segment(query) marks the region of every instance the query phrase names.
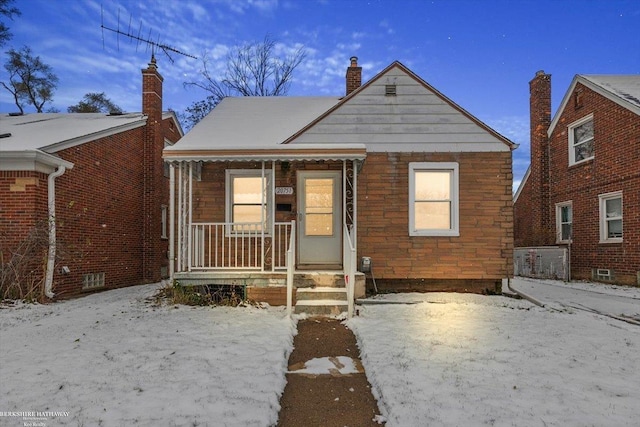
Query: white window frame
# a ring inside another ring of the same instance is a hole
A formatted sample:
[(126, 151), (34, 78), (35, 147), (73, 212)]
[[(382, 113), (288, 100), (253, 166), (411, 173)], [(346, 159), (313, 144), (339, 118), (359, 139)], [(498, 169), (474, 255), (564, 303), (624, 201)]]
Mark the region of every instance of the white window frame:
[[(593, 155), (587, 158), (576, 161), (575, 156), (575, 142), (574, 137), (576, 128), (590, 121), (593, 121), (593, 114), (590, 114), (568, 125), (568, 152), (569, 166), (579, 164), (588, 161), (592, 160), (595, 156), (595, 147)], [(591, 141), (595, 141), (595, 122), (594, 125), (594, 136)]]
[[(456, 162), (411, 162), (409, 165), (409, 236), (459, 236), (459, 164)], [(414, 208), (415, 202), (415, 176), (416, 172), (423, 172), (434, 171), (450, 171), (451, 175), (450, 204), (451, 202), (450, 219), (451, 228), (445, 230), (441, 229), (416, 229), (415, 224), (415, 213)]]
[[(573, 212), (572, 201), (566, 201), (564, 202), (556, 203), (556, 243), (568, 243), (572, 241), (573, 229)], [(562, 208), (569, 207), (570, 209), (571, 220), (567, 223), (562, 223)], [(562, 224), (570, 224), (571, 228), (569, 239), (562, 239)]]
[[(623, 191), (617, 191), (599, 195), (599, 219), (600, 239), (599, 243), (619, 243), (623, 241), (624, 231), (624, 225), (623, 212), (624, 208), (623, 201)], [(621, 215), (618, 217), (606, 218), (606, 202), (614, 199), (620, 199), (621, 203)], [(608, 237), (608, 222), (613, 220), (620, 220), (622, 224), (622, 237)]]
[[(233, 206), (232, 179), (235, 177), (262, 177), (262, 169), (226, 169), (225, 174), (225, 223), (233, 223)], [(270, 188), (271, 188), (272, 170), (268, 169), (264, 169), (264, 176), (266, 181), (265, 186), (264, 202), (266, 205), (266, 217), (263, 224), (265, 237), (271, 235), (273, 212), (273, 203)], [(237, 234), (232, 231), (232, 227), (228, 227), (227, 234)]]

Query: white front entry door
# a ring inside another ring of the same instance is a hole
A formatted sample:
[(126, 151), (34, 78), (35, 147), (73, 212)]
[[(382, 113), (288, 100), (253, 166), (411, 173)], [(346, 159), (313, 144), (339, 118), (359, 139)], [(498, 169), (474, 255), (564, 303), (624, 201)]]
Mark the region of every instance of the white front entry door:
[(321, 265), (339, 268), (342, 263), (342, 206), (341, 173), (337, 171), (299, 171), (297, 178), (298, 237), (298, 265)]

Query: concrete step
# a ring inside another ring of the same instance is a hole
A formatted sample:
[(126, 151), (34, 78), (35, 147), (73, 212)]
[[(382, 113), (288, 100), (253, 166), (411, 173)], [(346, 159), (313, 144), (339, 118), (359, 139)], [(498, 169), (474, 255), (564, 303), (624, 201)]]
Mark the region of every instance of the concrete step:
[(304, 273), (296, 272), (294, 279), (295, 285), (297, 288), (316, 287), (345, 287), (344, 276), (343, 272), (321, 271), (316, 272), (306, 272)]
[(328, 287), (316, 287), (312, 288), (296, 288), (296, 297), (297, 301), (320, 300), (347, 300), (347, 292), (346, 288)]
[(346, 300), (333, 300), (327, 299), (323, 300), (317, 299), (319, 300), (297, 300), (295, 308), (295, 313), (305, 313), (311, 315), (338, 315), (348, 310), (348, 304)]

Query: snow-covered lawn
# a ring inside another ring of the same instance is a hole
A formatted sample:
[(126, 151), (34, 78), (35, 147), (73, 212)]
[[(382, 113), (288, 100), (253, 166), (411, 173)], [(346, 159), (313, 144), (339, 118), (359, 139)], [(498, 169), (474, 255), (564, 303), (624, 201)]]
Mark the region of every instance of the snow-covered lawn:
[[(266, 426), (276, 423), (280, 398), (286, 382), (285, 374), (295, 332), (295, 323), (288, 319), (283, 309), (185, 307), (154, 307), (144, 299), (154, 293), (158, 285), (119, 289), (50, 305), (23, 305), (17, 308), (0, 309), (0, 411), (69, 411), (69, 417), (49, 417), (44, 421), (47, 426), (67, 425), (74, 426)], [(23, 417), (0, 417), (1, 426), (23, 426)]]
[[(69, 411), (69, 417), (48, 417), (45, 426), (69, 425), (74, 426), (268, 426), (276, 423), (296, 322), (288, 319), (283, 308), (225, 308), (155, 307), (145, 299), (155, 293), (157, 284), (116, 290), (49, 305), (29, 305), (0, 309), (0, 426), (24, 426), (22, 417), (3, 416), (2, 411)], [(359, 307), (360, 315), (346, 322), (354, 331), (361, 347), (362, 361), (388, 426), (637, 426), (640, 414), (640, 327), (580, 310), (559, 311), (504, 297), (443, 293), (390, 295), (379, 298), (390, 301), (422, 301), (418, 304), (370, 305)]]
[(524, 300), (466, 294), (432, 293), (391, 295), (380, 298), (389, 301), (423, 301), (412, 305), (368, 305), (360, 308), (360, 316), (346, 322), (356, 335), (361, 348), (363, 364), (389, 426), (638, 426), (640, 421), (640, 327), (579, 310), (557, 311), (538, 307)]

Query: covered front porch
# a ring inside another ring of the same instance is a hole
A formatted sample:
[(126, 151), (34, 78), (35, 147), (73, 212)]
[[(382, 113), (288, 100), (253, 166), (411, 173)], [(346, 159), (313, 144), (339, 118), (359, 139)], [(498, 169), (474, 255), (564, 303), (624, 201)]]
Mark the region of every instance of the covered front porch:
[[(295, 302), (307, 301), (311, 291), (314, 299), (335, 301), (336, 291), (345, 293), (345, 312), (352, 313), (354, 297), (364, 296), (364, 275), (357, 275), (357, 173), (367, 153), (363, 145), (353, 144), (330, 147), (281, 145), (275, 150), (246, 149), (218, 150), (197, 153), (165, 150), (164, 158), (169, 165), (170, 189), (169, 226), (170, 254), (170, 279), (186, 285), (239, 285), (246, 290), (246, 296), (254, 300), (286, 305), (292, 311)], [(330, 288), (325, 295), (314, 295), (324, 288)]]

